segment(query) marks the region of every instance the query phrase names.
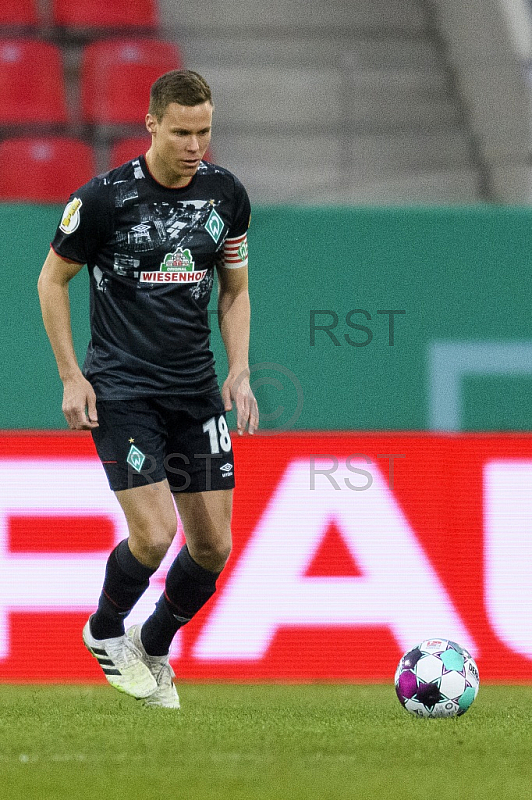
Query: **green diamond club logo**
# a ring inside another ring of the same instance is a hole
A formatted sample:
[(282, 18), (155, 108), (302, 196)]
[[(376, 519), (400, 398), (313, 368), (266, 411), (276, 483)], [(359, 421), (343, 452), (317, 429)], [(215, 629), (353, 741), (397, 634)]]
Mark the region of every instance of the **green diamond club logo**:
[(224, 226), (224, 222), (214, 209), (213, 209), (205, 225), (207, 230), (213, 239), (216, 243), (218, 242), (222, 233)]
[(177, 248), (173, 253), (169, 253), (166, 255), (161, 263), (161, 272), (191, 271), (194, 269), (195, 265), (190, 249)]
[(135, 471), (140, 472), (143, 464), (145, 460), (145, 455), (138, 448), (133, 445), (132, 444), (127, 457), (127, 462)]

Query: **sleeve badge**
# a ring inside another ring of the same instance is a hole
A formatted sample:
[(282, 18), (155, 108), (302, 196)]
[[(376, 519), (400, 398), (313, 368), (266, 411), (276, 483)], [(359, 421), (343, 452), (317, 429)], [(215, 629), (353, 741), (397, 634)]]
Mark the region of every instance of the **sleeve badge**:
[(60, 230), (66, 234), (71, 234), (77, 229), (80, 223), (80, 209), (82, 205), (82, 200), (76, 197), (74, 197), (67, 205), (64, 211), (60, 225)]

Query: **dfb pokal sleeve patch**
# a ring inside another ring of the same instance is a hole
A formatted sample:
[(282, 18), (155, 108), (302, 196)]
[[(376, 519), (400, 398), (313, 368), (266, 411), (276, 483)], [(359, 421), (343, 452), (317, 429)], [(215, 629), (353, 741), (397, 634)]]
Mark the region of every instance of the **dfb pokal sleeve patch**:
[(61, 231), (66, 234), (71, 234), (77, 229), (80, 223), (80, 209), (82, 205), (82, 200), (75, 196), (66, 206), (59, 226)]

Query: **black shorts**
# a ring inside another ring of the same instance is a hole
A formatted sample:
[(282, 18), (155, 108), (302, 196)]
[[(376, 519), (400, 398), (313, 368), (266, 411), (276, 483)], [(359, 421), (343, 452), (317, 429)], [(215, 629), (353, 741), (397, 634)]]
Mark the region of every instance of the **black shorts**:
[(221, 399), (184, 404), (182, 399), (168, 397), (121, 400), (99, 400), (97, 404), (99, 427), (92, 429), (92, 436), (112, 490), (119, 491), (162, 481), (167, 478), (172, 492), (197, 492), (234, 488), (234, 464), (231, 440)]

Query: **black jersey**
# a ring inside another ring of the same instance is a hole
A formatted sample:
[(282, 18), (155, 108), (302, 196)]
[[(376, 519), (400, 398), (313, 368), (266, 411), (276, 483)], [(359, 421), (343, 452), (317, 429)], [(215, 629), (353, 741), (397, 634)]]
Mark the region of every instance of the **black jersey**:
[(92, 180), (72, 194), (52, 243), (55, 253), (68, 260), (88, 265), (90, 280), (90, 306), (91, 338), (83, 368), (99, 399), (123, 399), (142, 396), (173, 395), (194, 396), (216, 393), (218, 388), (209, 341), (210, 329), (207, 310), (216, 266), (232, 267), (247, 263), (245, 235), (249, 224), (250, 206), (246, 191), (236, 177), (222, 168), (204, 161), (186, 188), (173, 189), (162, 186), (151, 175), (142, 156)]

